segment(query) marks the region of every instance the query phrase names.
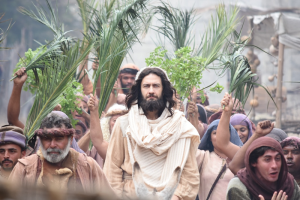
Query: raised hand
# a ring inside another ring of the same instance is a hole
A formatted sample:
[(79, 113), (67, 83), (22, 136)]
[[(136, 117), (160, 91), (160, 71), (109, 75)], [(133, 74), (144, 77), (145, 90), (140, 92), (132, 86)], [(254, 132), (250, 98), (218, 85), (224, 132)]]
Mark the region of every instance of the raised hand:
[(17, 76), (14, 80), (14, 84), (17, 85), (18, 85), (22, 86), (26, 80), (28, 76), (27, 77), (26, 68), (24, 67), (21, 68), (13, 75)]
[(191, 102), (188, 102), (188, 110), (187, 111), (189, 115), (194, 116), (194, 115), (197, 116), (198, 109), (196, 105), (193, 101), (189, 101)]
[(88, 107), (91, 113), (96, 111), (97, 113), (98, 111), (98, 107), (99, 103), (97, 98), (95, 94), (95, 96), (92, 94), (90, 94), (90, 97), (87, 104), (88, 104)]
[(223, 110), (226, 112), (231, 112), (233, 108), (233, 100), (231, 96), (232, 95), (230, 95), (226, 92), (221, 102), (221, 107), (223, 107)]
[[(288, 195), (286, 195), (286, 193), (281, 190), (277, 195), (277, 192), (274, 192), (274, 193), (271, 200), (287, 200), (288, 199)], [(265, 200), (263, 196), (261, 195), (259, 195), (260, 200)]]
[(262, 137), (268, 134), (273, 130), (274, 126), (273, 122), (272, 124), (271, 121), (267, 120), (264, 121), (262, 121), (258, 123), (256, 128), (255, 133), (260, 137)]
[(61, 111), (62, 106), (59, 104), (58, 104), (54, 107), (53, 111)]

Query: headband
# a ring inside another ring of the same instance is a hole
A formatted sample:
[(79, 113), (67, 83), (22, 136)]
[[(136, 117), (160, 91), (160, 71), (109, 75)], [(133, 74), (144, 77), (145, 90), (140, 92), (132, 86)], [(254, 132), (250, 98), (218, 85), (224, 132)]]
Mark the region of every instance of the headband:
[(137, 69), (127, 68), (123, 68), (125, 69), (120, 70), (120, 74), (123, 73), (129, 73), (135, 75), (139, 72), (138, 71)]
[(39, 129), (35, 131), (35, 134), (38, 136), (45, 137), (50, 135), (57, 136), (70, 136), (75, 134), (75, 129), (71, 128), (69, 129), (65, 129), (53, 130), (49, 130)]

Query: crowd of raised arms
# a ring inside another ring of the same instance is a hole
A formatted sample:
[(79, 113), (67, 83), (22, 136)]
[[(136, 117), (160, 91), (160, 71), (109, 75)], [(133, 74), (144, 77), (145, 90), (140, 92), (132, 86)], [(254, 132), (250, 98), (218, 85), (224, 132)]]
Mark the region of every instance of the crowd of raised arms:
[(17, 71), (12, 92), (7, 109), (8, 125), (2, 126), (0, 132), (0, 183), (10, 182), (21, 187), (35, 186), (40, 187), (54, 187), (58, 190), (108, 193), (112, 198), (127, 199), (198, 200), (252, 200), (299, 200), (300, 168), (300, 138), (290, 137), (282, 130), (277, 128), (269, 121), (264, 121), (254, 124), (242, 109), (237, 109), (239, 102), (234, 100), (227, 92), (217, 105), (210, 105), (207, 94), (204, 104), (196, 88), (185, 105), (181, 102), (165, 71), (158, 67), (145, 67), (141, 69), (133, 64), (127, 64), (120, 69), (118, 78), (102, 115), (98, 115), (99, 94), (92, 94), (92, 83), (87, 79), (82, 82), (85, 96), (78, 95), (79, 102), (78, 106), (84, 111), (80, 114), (75, 111), (72, 115), (77, 121), (76, 127), (72, 126), (71, 119), (61, 110), (60, 104), (43, 119), (39, 129), (35, 131), (35, 135), (28, 143), (24, 134), (24, 125), (19, 119), (21, 90), (27, 78), (26, 69), (22, 68)]

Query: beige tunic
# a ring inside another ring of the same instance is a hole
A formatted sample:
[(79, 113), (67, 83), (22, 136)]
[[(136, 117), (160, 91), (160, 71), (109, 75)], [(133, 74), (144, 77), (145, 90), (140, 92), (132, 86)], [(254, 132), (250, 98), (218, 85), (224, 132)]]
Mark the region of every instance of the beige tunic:
[[(127, 139), (123, 136), (120, 125), (120, 120), (118, 119), (115, 124), (114, 129), (112, 133), (110, 142), (108, 148), (106, 159), (104, 167), (104, 172), (107, 178), (115, 192), (119, 197), (124, 197), (135, 198), (136, 196), (135, 187), (132, 178), (132, 166), (130, 162), (130, 159), (128, 150)], [(191, 142), (190, 151), (186, 163), (183, 169), (179, 183), (174, 195), (178, 196), (180, 199), (189, 200), (194, 200), (197, 194), (199, 186), (199, 174), (196, 161), (195, 148)]]
[[(199, 196), (199, 200), (206, 200), (206, 199), (211, 188), (213, 184), (221, 170), (223, 166), (226, 162), (226, 160), (219, 157), (215, 152), (211, 152), (202, 150), (198, 150), (197, 153), (197, 162), (199, 170), (200, 176), (200, 184), (198, 196)], [(225, 172), (221, 176), (221, 177), (217, 183), (210, 197), (210, 200), (225, 200), (226, 198), (226, 194), (227, 186), (229, 182), (234, 176), (234, 174), (227, 168)]]

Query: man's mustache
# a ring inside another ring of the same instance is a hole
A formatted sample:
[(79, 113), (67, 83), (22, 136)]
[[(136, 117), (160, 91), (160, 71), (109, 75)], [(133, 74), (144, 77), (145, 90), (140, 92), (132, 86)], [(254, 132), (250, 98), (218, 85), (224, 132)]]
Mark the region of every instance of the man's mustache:
[(147, 98), (152, 97), (159, 98), (154, 94), (149, 94), (147, 97)]
[(8, 159), (6, 159), (2, 161), (2, 164), (4, 164), (4, 162), (8, 162), (13, 163), (13, 161)]

